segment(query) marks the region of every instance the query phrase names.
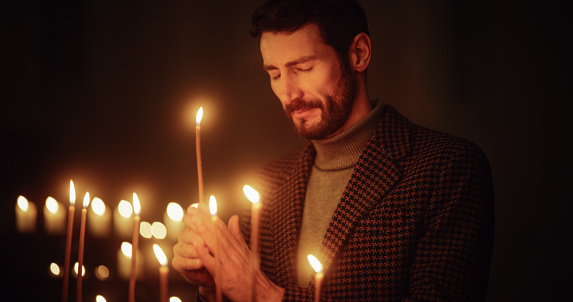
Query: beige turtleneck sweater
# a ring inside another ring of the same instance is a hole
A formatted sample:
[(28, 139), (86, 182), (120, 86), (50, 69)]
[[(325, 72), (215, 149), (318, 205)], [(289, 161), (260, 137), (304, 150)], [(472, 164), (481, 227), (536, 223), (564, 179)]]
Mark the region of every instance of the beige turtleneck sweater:
[(380, 121), (382, 109), (382, 102), (378, 102), (375, 108), (369, 112), (367, 116), (346, 130), (330, 138), (312, 141), (317, 152), (307, 188), (305, 200), (297, 258), (297, 282), (300, 287), (307, 288), (314, 272), (307, 259), (308, 254), (319, 256), (321, 244), (334, 212), (347, 185), (356, 164), (364, 148)]

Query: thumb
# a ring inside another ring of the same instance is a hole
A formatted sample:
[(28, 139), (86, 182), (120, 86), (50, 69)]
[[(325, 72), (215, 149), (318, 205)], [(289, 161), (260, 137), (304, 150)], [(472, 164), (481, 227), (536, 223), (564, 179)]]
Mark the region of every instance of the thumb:
[(245, 243), (245, 241), (242, 232), (240, 231), (239, 222), (239, 218), (237, 215), (233, 215), (229, 220), (228, 224), (228, 228), (232, 235), (240, 242)]

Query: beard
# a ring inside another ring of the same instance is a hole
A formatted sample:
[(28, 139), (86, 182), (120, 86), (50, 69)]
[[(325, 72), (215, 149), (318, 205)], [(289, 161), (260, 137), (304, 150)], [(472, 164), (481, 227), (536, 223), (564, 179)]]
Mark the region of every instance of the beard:
[[(285, 112), (298, 135), (304, 139), (311, 140), (324, 139), (338, 130), (344, 125), (350, 116), (356, 95), (356, 76), (343, 68), (343, 73), (337, 85), (338, 88), (335, 93), (326, 95), (324, 103), (317, 99), (304, 100), (302, 99), (297, 99), (285, 106)], [(304, 119), (299, 123), (295, 123), (292, 117), (292, 112), (299, 110), (308, 110), (315, 108), (319, 108), (321, 112), (320, 120), (316, 122), (311, 122)]]

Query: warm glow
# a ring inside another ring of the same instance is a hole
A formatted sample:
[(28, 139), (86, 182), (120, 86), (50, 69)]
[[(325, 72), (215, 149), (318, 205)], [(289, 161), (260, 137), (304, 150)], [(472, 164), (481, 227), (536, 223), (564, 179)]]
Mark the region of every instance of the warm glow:
[(191, 206), (191, 207), (198, 208), (199, 203), (198, 205), (198, 203), (193, 203)]
[(105, 213), (106, 207), (104, 203), (100, 198), (96, 197), (94, 197), (91, 203), (91, 207), (93, 212), (99, 216), (103, 216)]
[(126, 257), (131, 258), (132, 250), (132, 245), (130, 243), (126, 242), (122, 242), (121, 249), (122, 252)]
[(106, 280), (109, 276), (109, 270), (106, 266), (102, 265), (101, 265), (97, 267), (95, 271), (95, 274), (98, 279), (102, 281)]
[[(74, 266), (74, 271), (77, 276), (78, 274), (78, 270), (79, 264), (77, 261)], [(82, 265), (82, 276), (85, 276), (85, 266)]]
[(50, 197), (49, 196), (46, 200), (46, 208), (52, 213), (56, 214), (58, 211), (58, 203), (54, 198)]
[(121, 200), (118, 206), (118, 210), (121, 216), (125, 218), (129, 218), (132, 214), (133, 210), (132, 209), (131, 203), (125, 200)]
[(201, 106), (197, 112), (196, 119), (196, 125), (199, 126), (201, 122), (203, 114), (203, 109)]
[(60, 269), (59, 265), (58, 265), (55, 263), (51, 263), (50, 266), (50, 272), (55, 276), (59, 276), (60, 274)]
[(180, 298), (173, 296), (174, 297), (170, 297), (169, 302), (182, 302)]
[(310, 253), (307, 257), (311, 265), (317, 274), (318, 273), (322, 273), (323, 269), (322, 265), (321, 264), (316, 258), (316, 257), (311, 254)]
[(260, 196), (258, 192), (254, 189), (248, 185), (245, 185), (243, 188), (244, 193), (251, 202), (252, 203), (256, 203), (260, 202)]
[(153, 249), (157, 258), (159, 262), (162, 266), (167, 266), (168, 263), (166, 255), (164, 253), (160, 247), (156, 244), (154, 244), (153, 247)]
[(167, 232), (166, 228), (164, 224), (160, 222), (153, 222), (153, 223), (151, 226), (151, 232), (154, 237), (158, 239), (164, 239), (166, 236)]
[(169, 218), (175, 221), (180, 221), (182, 220), (184, 216), (184, 212), (182, 207), (178, 204), (174, 202), (170, 202), (167, 207), (167, 214)]
[(106, 300), (103, 296), (99, 295), (97, 295), (96, 298), (96, 302), (106, 302)]
[(136, 193), (133, 193), (133, 210), (136, 216), (140, 216), (141, 210), (140, 203), (138, 197)]
[(22, 196), (19, 196), (17, 202), (18, 206), (21, 210), (25, 212), (28, 211), (29, 205), (29, 204), (26, 198)]
[(209, 206), (210, 212), (212, 216), (216, 216), (217, 214), (217, 203), (215, 198), (212, 194), (210, 197), (209, 204)]
[(83, 207), (85, 210), (88, 206), (90, 202), (90, 199), (89, 192), (86, 192), (85, 196), (84, 197), (83, 203)]
[(75, 189), (74, 184), (72, 180), (70, 180), (70, 205), (75, 205), (76, 197)]
[(152, 227), (150, 223), (145, 221), (142, 221), (140, 224), (140, 233), (142, 237), (149, 239), (152, 237)]

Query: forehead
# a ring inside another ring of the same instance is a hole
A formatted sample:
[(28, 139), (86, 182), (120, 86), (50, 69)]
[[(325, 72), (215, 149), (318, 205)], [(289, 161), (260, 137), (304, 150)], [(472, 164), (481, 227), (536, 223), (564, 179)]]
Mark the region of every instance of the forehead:
[(282, 32), (274, 32), (266, 31), (261, 34), (260, 44), (260, 48), (264, 64), (279, 64), (288, 62), (306, 56), (310, 56), (323, 57), (334, 51), (332, 47), (324, 43), (317, 25), (313, 24), (306, 24), (292, 33)]

